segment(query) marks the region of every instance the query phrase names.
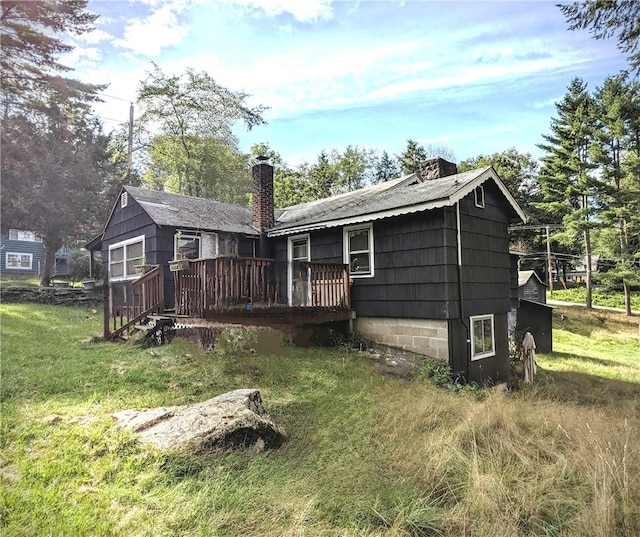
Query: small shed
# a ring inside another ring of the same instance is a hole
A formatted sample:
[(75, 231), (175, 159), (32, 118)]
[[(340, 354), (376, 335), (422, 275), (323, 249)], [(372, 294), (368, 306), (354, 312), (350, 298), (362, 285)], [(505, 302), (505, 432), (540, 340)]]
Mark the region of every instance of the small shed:
[(538, 303), (546, 304), (546, 292), (547, 286), (532, 269), (525, 271), (518, 271), (518, 294), (519, 298)]
[(536, 352), (543, 353), (550, 353), (553, 351), (552, 338), (552, 315), (553, 307), (538, 302), (520, 298), (517, 316), (516, 332), (520, 341), (526, 332), (531, 332), (534, 337), (536, 344)]

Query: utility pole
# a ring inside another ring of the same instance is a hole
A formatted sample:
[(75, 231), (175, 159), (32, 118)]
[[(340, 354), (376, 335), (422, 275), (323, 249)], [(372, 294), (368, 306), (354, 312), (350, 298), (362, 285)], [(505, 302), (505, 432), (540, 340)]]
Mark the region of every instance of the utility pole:
[(132, 102), (130, 103), (129, 118), (129, 129), (128, 142), (127, 165), (127, 182), (130, 182), (132, 164), (133, 142), (133, 132), (134, 110), (134, 106)]
[(552, 273), (551, 250), (550, 226), (546, 224), (546, 235), (547, 267), (547, 271), (548, 275), (547, 280), (550, 296), (553, 294), (553, 282)]

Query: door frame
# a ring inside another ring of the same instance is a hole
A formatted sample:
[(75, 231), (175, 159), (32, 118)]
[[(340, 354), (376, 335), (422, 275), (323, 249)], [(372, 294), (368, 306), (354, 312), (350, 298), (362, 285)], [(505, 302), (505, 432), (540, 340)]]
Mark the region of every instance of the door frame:
[[(310, 234), (302, 234), (288, 237), (287, 250), (287, 285), (288, 305), (293, 307), (293, 261), (303, 261), (300, 259), (293, 260), (293, 250), (294, 242), (305, 240), (307, 248), (307, 257), (306, 261), (311, 261), (310, 242)], [(310, 302), (310, 273), (307, 274), (308, 284), (308, 291), (307, 302)]]

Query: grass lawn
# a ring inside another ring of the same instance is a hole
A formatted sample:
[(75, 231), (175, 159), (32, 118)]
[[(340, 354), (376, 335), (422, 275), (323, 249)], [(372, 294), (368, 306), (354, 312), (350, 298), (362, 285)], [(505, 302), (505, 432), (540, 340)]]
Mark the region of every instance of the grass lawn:
[[(410, 382), (379, 375), (363, 355), (342, 349), (300, 349), (288, 347), (276, 355), (203, 351), (182, 339), (165, 346), (144, 349), (125, 344), (89, 342), (101, 328), (100, 314), (76, 308), (1, 304), (2, 404), (0, 479), (0, 533), (3, 537), (28, 535), (115, 536), (536, 536), (631, 536), (640, 534), (640, 348), (636, 326), (620, 317), (582, 318), (577, 310), (565, 310), (564, 322), (556, 311), (555, 354), (539, 357), (540, 371), (535, 383), (514, 394), (499, 386), (487, 390), (455, 392), (437, 387), (420, 373)], [(247, 452), (195, 455), (186, 450), (164, 452), (137, 442), (135, 436), (117, 429), (110, 414), (116, 410), (198, 402), (232, 389), (259, 387), (267, 410), (290, 436), (280, 449), (256, 454)]]
[[(622, 292), (604, 291), (595, 288), (592, 293), (592, 301), (593, 305), (625, 309), (624, 295)], [(580, 304), (584, 304), (586, 300), (586, 288), (582, 286), (565, 289), (556, 289), (551, 293), (547, 292), (547, 298), (555, 300)], [(631, 310), (640, 310), (640, 292), (635, 291), (631, 293)]]

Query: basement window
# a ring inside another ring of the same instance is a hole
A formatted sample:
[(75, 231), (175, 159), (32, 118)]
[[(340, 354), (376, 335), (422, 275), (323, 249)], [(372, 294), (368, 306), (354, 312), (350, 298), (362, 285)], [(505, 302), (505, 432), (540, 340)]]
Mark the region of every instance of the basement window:
[(474, 189), (475, 202), (475, 206), (480, 208), (484, 208), (485, 204), (484, 189), (482, 185), (479, 186)]
[(492, 313), (488, 315), (475, 316), (470, 318), (471, 328), (471, 361), (496, 355), (495, 354), (494, 317)]
[(373, 277), (374, 273), (373, 231), (373, 227), (370, 223), (369, 225), (348, 227), (344, 228), (344, 262), (349, 265), (349, 272), (352, 277)]

